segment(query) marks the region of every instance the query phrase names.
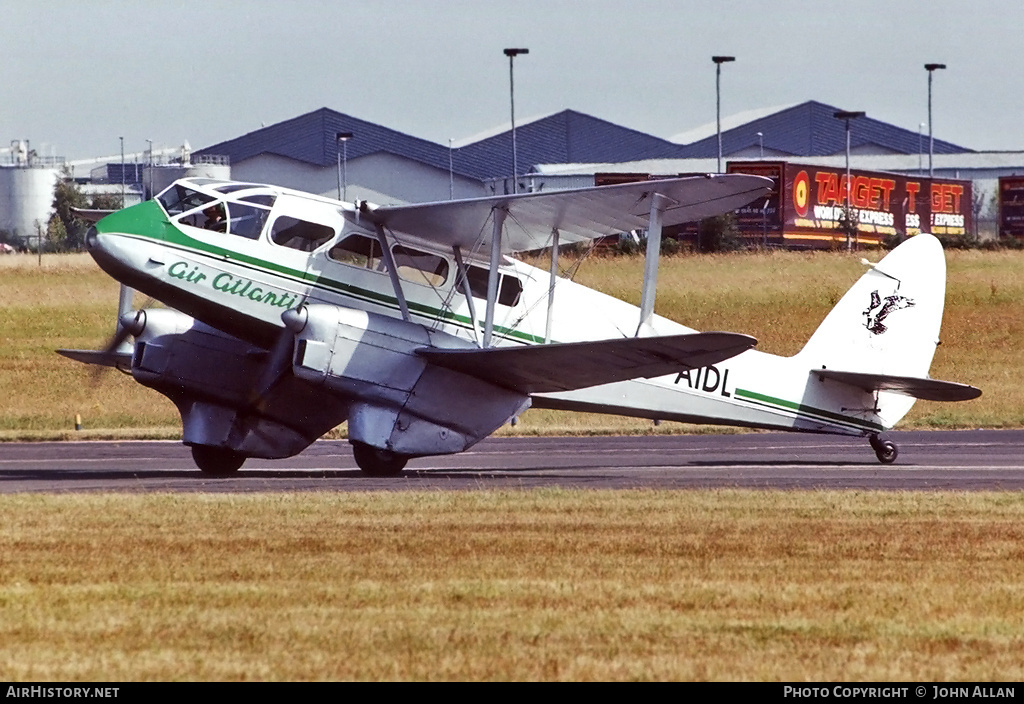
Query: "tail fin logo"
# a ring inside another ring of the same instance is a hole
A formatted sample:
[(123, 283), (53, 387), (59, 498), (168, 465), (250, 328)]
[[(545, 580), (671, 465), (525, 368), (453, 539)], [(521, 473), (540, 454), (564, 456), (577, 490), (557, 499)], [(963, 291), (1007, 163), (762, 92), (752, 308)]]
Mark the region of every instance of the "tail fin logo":
[(884, 300), (876, 289), (871, 294), (871, 301), (869, 307), (862, 313), (866, 318), (865, 327), (875, 335), (881, 335), (889, 328), (882, 322), (894, 311), (916, 306), (913, 300), (895, 293), (884, 298)]

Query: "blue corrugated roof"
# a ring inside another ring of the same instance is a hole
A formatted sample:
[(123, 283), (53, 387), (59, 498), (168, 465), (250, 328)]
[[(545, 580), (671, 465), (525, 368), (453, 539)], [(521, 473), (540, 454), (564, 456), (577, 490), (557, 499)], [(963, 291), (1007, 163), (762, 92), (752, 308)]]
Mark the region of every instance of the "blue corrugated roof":
[[(808, 101), (722, 132), (722, 152), (727, 155), (759, 146), (758, 132), (762, 133), (765, 149), (797, 156), (824, 156), (844, 152), (846, 144), (845, 121), (834, 118), (834, 113), (841, 109), (815, 101)], [(921, 147), (921, 137), (918, 133), (866, 116), (851, 121), (851, 148), (873, 144), (897, 153), (916, 154)], [(717, 136), (714, 135), (685, 146), (685, 156), (691, 158), (709, 158), (717, 155)], [(961, 153), (975, 151), (949, 142), (935, 139), (934, 153)]]
[[(666, 140), (571, 110), (567, 110), (518, 126), (516, 130), (517, 159), (520, 173), (527, 172), (532, 164), (551, 163), (608, 163), (660, 158), (677, 158), (682, 156), (684, 147)], [(467, 170), (479, 174), (481, 178), (503, 177), (511, 174), (511, 132), (507, 131), (459, 148), (455, 155)]]
[[(383, 151), (409, 158), (448, 171), (449, 148), (325, 108), (316, 111), (204, 148), (196, 153), (227, 155), (233, 164), (265, 153), (278, 155), (320, 166), (336, 164), (339, 146), (336, 137), (337, 132), (350, 132), (354, 135), (347, 145), (348, 159)], [(518, 158), (521, 172), (527, 171), (533, 163), (614, 162), (653, 158), (670, 158), (680, 156), (684, 148), (672, 142), (571, 110), (561, 112), (523, 125), (516, 130)], [(511, 132), (507, 131), (455, 150), (451, 154), (453, 170), (458, 174), (482, 180), (506, 176), (511, 173)]]
[[(451, 156), (454, 173), (479, 180), (505, 177), (511, 174), (511, 131), (505, 131), (449, 152), (447, 147), (325, 108), (314, 111), (199, 150), (197, 154), (227, 155), (233, 164), (267, 152), (323, 167), (335, 165), (340, 147), (337, 132), (351, 132), (354, 136), (346, 145), (349, 160), (377, 152), (388, 152), (447, 171)], [(526, 174), (534, 164), (580, 163), (612, 163), (650, 159), (705, 158), (717, 155), (717, 140), (714, 135), (684, 146), (572, 110), (567, 110), (518, 126), (516, 132), (519, 171)], [(821, 156), (839, 153), (845, 149), (845, 124), (833, 116), (837, 108), (810, 100), (723, 132), (723, 155), (729, 155), (759, 145), (758, 131), (762, 133), (766, 150), (797, 156)], [(918, 154), (920, 134), (866, 116), (852, 122), (851, 147), (872, 143), (898, 153)], [(960, 153), (974, 151), (942, 140), (935, 140), (934, 153)]]
[[(345, 148), (348, 160), (374, 153), (386, 152), (412, 159), (446, 171), (450, 168), (448, 147), (415, 137), (326, 108), (321, 109), (260, 129), (237, 138), (206, 147), (196, 152), (201, 155), (212, 154), (228, 156), (231, 163), (237, 163), (261, 154), (274, 154), (323, 167), (336, 165), (341, 145), (337, 138), (338, 132), (349, 132), (354, 135)], [(464, 173), (455, 165), (455, 173)]]

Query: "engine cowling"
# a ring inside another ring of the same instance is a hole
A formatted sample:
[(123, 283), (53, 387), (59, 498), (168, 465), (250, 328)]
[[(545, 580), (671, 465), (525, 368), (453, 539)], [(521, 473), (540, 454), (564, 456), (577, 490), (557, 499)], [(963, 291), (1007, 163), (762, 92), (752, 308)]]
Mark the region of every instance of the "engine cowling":
[(283, 317), (296, 336), (293, 372), (297, 378), (326, 387), (349, 400), (348, 431), (350, 440), (403, 455), (414, 456), (456, 453), (465, 450), (529, 407), (529, 397), (426, 362), (415, 350), (425, 348), (473, 348), (471, 342), (416, 324), (364, 311), (323, 304), (310, 304)]

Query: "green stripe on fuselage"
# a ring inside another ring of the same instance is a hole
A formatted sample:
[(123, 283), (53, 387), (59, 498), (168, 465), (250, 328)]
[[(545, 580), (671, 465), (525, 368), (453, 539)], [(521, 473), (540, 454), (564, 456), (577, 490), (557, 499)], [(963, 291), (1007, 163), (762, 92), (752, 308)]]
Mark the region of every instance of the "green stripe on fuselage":
[(734, 393), (736, 397), (775, 408), (790, 411), (816, 421), (830, 421), (838, 424), (850, 426), (860, 429), (878, 432), (883, 431), (884, 427), (879, 424), (817, 408), (796, 402), (788, 401), (745, 389), (737, 388)]
[[(103, 233), (130, 234), (193, 252), (230, 259), (234, 263), (287, 278), (302, 283), (398, 311), (399, 307), (397, 297), (360, 287), (319, 274), (302, 271), (192, 238), (169, 221), (161, 207), (154, 201), (147, 201), (110, 214), (97, 223), (97, 231)], [(431, 322), (445, 322), (458, 325), (468, 330), (473, 328), (470, 317), (408, 300), (409, 313), (415, 313)], [(495, 332), (504, 338), (536, 344), (544, 342), (544, 338), (495, 324)]]

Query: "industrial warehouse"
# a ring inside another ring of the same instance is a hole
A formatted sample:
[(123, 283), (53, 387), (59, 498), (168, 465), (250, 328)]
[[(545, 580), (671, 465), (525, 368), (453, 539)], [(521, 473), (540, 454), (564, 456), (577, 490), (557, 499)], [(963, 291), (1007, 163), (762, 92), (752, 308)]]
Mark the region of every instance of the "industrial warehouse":
[(72, 177), (86, 195), (110, 193), (127, 205), (151, 196), (179, 177), (196, 176), (275, 184), (344, 200), (363, 200), (383, 204), (418, 203), (498, 194), (583, 187), (623, 181), (724, 171), (770, 176), (777, 185), (770, 197), (738, 211), (735, 224), (746, 244), (792, 248), (876, 245), (891, 237), (926, 231), (941, 235), (989, 238), (1022, 232), (1020, 175), (1024, 175), (1024, 151), (981, 152), (904, 129), (858, 113), (855, 120), (836, 119), (841, 109), (811, 100), (795, 105), (745, 113), (724, 119), (720, 138), (725, 167), (716, 159), (719, 142), (714, 123), (663, 139), (569, 109), (517, 125), (518, 168), (513, 166), (511, 129), (441, 145), (325, 108), (193, 151), (189, 146), (138, 150), (76, 163), (36, 154), (27, 141), (16, 140), (0, 151), (0, 230), (4, 242), (33, 248), (52, 214), (54, 184), (61, 178)]

